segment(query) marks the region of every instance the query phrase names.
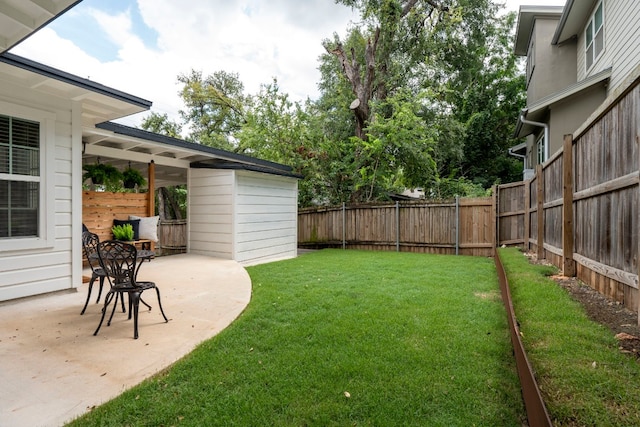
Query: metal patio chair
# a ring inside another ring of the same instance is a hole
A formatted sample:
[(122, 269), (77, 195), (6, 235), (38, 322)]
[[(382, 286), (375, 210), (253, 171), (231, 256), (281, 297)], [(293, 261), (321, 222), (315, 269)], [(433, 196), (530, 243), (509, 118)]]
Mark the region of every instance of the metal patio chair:
[(118, 241), (110, 240), (99, 242), (97, 250), (100, 262), (110, 284), (110, 288), (106, 296), (101, 319), (94, 335), (98, 334), (103, 322), (110, 303), (115, 300), (107, 326), (110, 325), (116, 308), (118, 295), (126, 293), (129, 295), (129, 320), (133, 314), (134, 325), (134, 338), (138, 339), (138, 315), (141, 296), (144, 291), (150, 289), (155, 289), (157, 296), (160, 311), (166, 323), (168, 321), (161, 304), (160, 291), (154, 282), (136, 280), (137, 250), (134, 245)]
[(99, 285), (98, 296), (96, 300), (96, 305), (100, 300), (106, 275), (99, 262), (97, 251), (97, 246), (99, 242), (99, 237), (95, 234), (88, 231), (83, 231), (82, 236), (82, 243), (84, 256), (92, 271), (92, 275), (88, 287), (88, 292), (86, 301), (80, 315), (85, 313), (91, 294), (94, 282), (99, 278)]

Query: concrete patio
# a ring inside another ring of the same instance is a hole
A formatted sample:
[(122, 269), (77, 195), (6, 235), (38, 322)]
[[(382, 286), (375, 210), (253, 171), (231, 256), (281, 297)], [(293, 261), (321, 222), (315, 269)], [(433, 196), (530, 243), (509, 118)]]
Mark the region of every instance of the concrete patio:
[(116, 312), (111, 326), (104, 324), (97, 337), (92, 335), (100, 319), (102, 305), (94, 304), (97, 293), (95, 284), (91, 301), (84, 316), (79, 315), (86, 297), (87, 285), (83, 285), (75, 292), (49, 295), (0, 304), (0, 426), (59, 426), (105, 402), (170, 365), (194, 349), (196, 345), (215, 335), (231, 323), (244, 310), (251, 297), (251, 283), (248, 274), (237, 262), (187, 254), (157, 258), (141, 267), (139, 279), (156, 282), (161, 291), (163, 307), (170, 321), (165, 324), (157, 307), (155, 292), (149, 290), (142, 296), (153, 308), (151, 312), (140, 309), (139, 327), (140, 339), (133, 340), (133, 324), (123, 312)]

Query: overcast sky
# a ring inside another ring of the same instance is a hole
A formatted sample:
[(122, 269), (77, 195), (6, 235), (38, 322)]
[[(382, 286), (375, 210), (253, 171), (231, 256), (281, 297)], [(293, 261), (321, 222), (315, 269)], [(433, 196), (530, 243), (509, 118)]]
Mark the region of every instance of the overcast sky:
[[(318, 58), (323, 52), (322, 39), (331, 38), (334, 32), (344, 36), (350, 22), (358, 18), (351, 10), (330, 0), (84, 0), (65, 14), (14, 48), (14, 53), (151, 101), (153, 111), (164, 113), (177, 120), (182, 105), (178, 93), (177, 76), (193, 69), (203, 72), (205, 76), (219, 70), (238, 73), (247, 93), (257, 93), (260, 84), (269, 83), (276, 77), (282, 90), (296, 100), (317, 97)], [(507, 0), (507, 9), (517, 11), (522, 4), (564, 5), (565, 0)], [(135, 127), (145, 113), (119, 121)]]

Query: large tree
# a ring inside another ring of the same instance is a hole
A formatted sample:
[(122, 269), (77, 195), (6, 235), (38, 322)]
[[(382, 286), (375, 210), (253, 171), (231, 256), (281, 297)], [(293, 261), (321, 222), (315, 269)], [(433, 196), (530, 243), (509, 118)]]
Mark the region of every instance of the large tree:
[(185, 109), (180, 111), (183, 121), (191, 129), (187, 139), (206, 145), (229, 150), (233, 150), (236, 145), (235, 134), (242, 128), (245, 118), (247, 98), (244, 92), (244, 87), (237, 73), (231, 73), (224, 71), (216, 71), (211, 75), (203, 77), (202, 72), (193, 70), (188, 74), (179, 75), (178, 80), (183, 86), (180, 93), (185, 105)]
[(362, 28), (354, 28), (346, 44), (335, 34), (333, 41), (325, 40), (324, 45), (326, 51), (337, 58), (344, 76), (350, 84), (353, 95), (350, 107), (355, 117), (355, 137), (366, 139), (366, 128), (372, 117), (371, 101), (385, 101), (390, 94), (407, 84), (411, 75), (410, 71), (414, 63), (422, 59), (421, 51), (428, 48), (431, 35), (440, 24), (448, 20), (451, 14), (447, 1), (417, 0), (338, 0), (338, 2), (359, 10), (363, 20)]

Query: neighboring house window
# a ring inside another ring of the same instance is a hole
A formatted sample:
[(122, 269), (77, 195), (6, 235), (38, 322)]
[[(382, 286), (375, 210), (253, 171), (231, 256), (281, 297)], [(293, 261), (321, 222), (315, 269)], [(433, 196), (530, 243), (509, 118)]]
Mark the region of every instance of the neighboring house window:
[(529, 86), (535, 66), (535, 53), (534, 49), (535, 45), (532, 39), (528, 52), (527, 57), (526, 69), (527, 87)]
[(586, 57), (586, 70), (588, 71), (596, 61), (604, 50), (604, 13), (603, 2), (600, 2), (596, 8), (588, 23), (585, 33)]
[(537, 139), (536, 143), (537, 155), (537, 163), (540, 164), (544, 163), (546, 161), (545, 154), (545, 142), (544, 133)]
[(0, 115), (0, 238), (31, 237), (38, 237), (38, 221), (40, 170), (40, 123)]

